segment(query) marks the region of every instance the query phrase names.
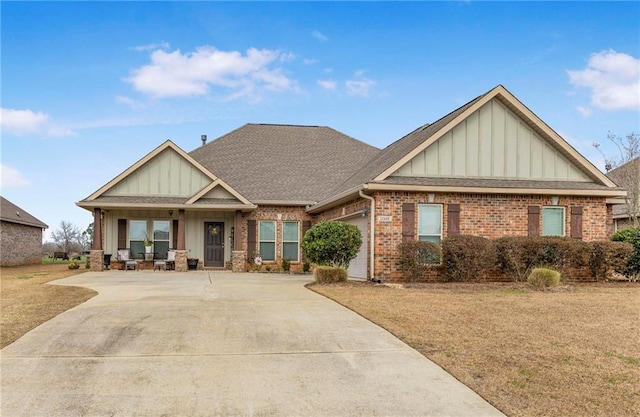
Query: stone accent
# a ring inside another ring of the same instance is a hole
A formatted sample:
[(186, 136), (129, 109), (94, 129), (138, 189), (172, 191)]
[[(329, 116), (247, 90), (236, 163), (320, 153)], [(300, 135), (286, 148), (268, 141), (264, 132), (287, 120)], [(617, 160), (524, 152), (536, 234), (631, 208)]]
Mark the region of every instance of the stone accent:
[(246, 270), (245, 266), (246, 260), (246, 251), (233, 251), (232, 254), (232, 272), (245, 272)]
[(0, 266), (12, 266), (28, 264), (38, 264), (42, 262), (42, 228), (5, 221), (0, 221)]
[(93, 271), (103, 271), (104, 269), (104, 251), (102, 250), (90, 250), (89, 261), (90, 259), (90, 270)]
[(175, 265), (175, 271), (178, 272), (184, 272), (188, 271), (187, 256), (187, 251), (185, 250), (177, 250), (176, 252)]

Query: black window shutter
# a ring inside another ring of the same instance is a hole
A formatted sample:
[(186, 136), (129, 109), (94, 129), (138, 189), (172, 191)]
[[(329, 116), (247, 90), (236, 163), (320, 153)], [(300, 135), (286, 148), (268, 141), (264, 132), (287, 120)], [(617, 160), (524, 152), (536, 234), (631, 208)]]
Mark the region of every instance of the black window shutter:
[(124, 249), (128, 247), (127, 244), (127, 220), (125, 219), (118, 219), (118, 249)]
[(583, 211), (582, 207), (578, 206), (572, 206), (571, 209), (571, 219), (570, 217), (571, 227), (570, 234), (572, 238), (581, 239), (583, 238), (582, 231), (583, 215)]
[(247, 225), (248, 229), (247, 234), (248, 243), (247, 250), (247, 256), (252, 257), (256, 251), (257, 245), (257, 239), (256, 220), (248, 220)]

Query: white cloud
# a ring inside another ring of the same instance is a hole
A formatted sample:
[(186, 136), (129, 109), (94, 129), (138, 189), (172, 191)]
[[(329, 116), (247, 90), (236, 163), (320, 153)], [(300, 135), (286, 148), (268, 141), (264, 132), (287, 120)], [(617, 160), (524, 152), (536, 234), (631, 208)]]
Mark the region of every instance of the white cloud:
[(572, 71), (567, 71), (571, 84), (577, 87), (584, 87), (591, 90), (591, 104), (595, 107), (607, 110), (640, 110), (640, 60), (630, 55), (611, 50), (592, 54), (588, 61), (587, 66), (584, 70)]
[(170, 48), (170, 44), (168, 42), (162, 41), (163, 42), (144, 45), (136, 46), (132, 48), (136, 51), (147, 51), (160, 49), (164, 50), (168, 50)]
[(41, 112), (35, 112), (29, 109), (23, 110), (0, 108), (0, 126), (3, 132), (19, 136), (32, 135), (57, 136), (68, 136), (73, 134), (73, 130), (57, 124), (50, 118), (48, 114)]
[(376, 83), (372, 80), (362, 76), (363, 72), (359, 71), (355, 74), (358, 79), (354, 80), (347, 80), (345, 83), (347, 90), (347, 94), (353, 96), (357, 96), (368, 97), (371, 89)]
[(307, 59), (303, 59), (303, 64), (306, 65), (312, 65), (317, 63), (318, 61), (317, 59), (313, 59), (305, 58)]
[(336, 81), (332, 80), (318, 80), (317, 82), (323, 89), (330, 90), (335, 90), (337, 85)]
[(0, 164), (0, 183), (2, 188), (15, 188), (27, 186), (29, 185), (29, 182), (23, 178), (22, 174), (17, 170), (8, 166)]
[(316, 30), (314, 30), (311, 34), (314, 38), (322, 42), (324, 42), (328, 40), (329, 38), (320, 32)]
[(128, 106), (133, 109), (141, 109), (145, 107), (146, 106), (142, 103), (136, 100), (126, 96), (117, 95), (115, 98), (116, 103), (124, 104)]
[(221, 51), (209, 46), (197, 48), (194, 52), (183, 54), (178, 50), (171, 52), (156, 50), (151, 55), (151, 64), (131, 70), (131, 75), (126, 81), (132, 84), (135, 90), (158, 98), (167, 97), (194, 96), (207, 94), (212, 86), (229, 90), (229, 98), (246, 98), (252, 100), (259, 98), (261, 92), (296, 90), (296, 83), (284, 75), (281, 68), (273, 67), (274, 63), (292, 60), (293, 55), (265, 49), (259, 50), (254, 48), (248, 49), (245, 55), (237, 51)]
[(583, 117), (588, 117), (592, 115), (593, 111), (590, 107), (586, 106), (577, 106), (576, 109)]

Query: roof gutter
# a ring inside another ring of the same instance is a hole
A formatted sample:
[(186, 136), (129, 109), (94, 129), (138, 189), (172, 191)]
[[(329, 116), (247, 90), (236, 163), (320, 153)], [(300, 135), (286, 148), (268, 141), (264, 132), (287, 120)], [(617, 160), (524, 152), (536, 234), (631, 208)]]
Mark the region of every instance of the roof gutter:
[(349, 200), (357, 196), (359, 191), (363, 189), (363, 185), (359, 185), (336, 195), (330, 198), (317, 203), (313, 205), (308, 206), (306, 210), (309, 213), (314, 214), (322, 211)]
[(169, 203), (165, 204), (147, 203), (112, 203), (91, 201), (89, 202), (79, 202), (75, 205), (90, 211), (94, 208), (101, 208), (122, 209), (126, 210), (131, 209), (143, 208), (148, 209), (187, 209), (195, 211), (200, 210), (210, 210), (227, 211), (234, 210), (250, 211), (256, 209), (257, 205), (228, 204), (230, 205), (205, 205), (183, 204), (173, 204)]
[(369, 217), (370, 223), (369, 227), (370, 233), (370, 243), (369, 241), (370, 251), (369, 255), (370, 263), (370, 280), (373, 281), (375, 277), (375, 262), (374, 260), (375, 252), (375, 199), (372, 197), (364, 194), (362, 190), (359, 190), (358, 193), (361, 197), (366, 199), (370, 201), (370, 206)]

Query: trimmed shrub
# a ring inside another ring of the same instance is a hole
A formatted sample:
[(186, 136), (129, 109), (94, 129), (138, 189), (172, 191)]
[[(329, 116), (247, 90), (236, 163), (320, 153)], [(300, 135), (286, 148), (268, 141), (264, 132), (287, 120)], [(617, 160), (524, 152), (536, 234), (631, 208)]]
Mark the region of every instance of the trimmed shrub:
[(314, 279), (316, 283), (323, 284), (341, 282), (346, 282), (348, 278), (348, 274), (346, 269), (339, 267), (319, 266), (314, 269)]
[(398, 249), (400, 259), (398, 263), (399, 269), (404, 272), (405, 278), (409, 281), (416, 281), (422, 279), (427, 270), (433, 267), (441, 264), (442, 251), (440, 246), (432, 242), (418, 241), (407, 241), (399, 244)]
[(289, 259), (285, 258), (283, 258), (281, 264), (283, 271), (287, 272), (290, 271), (291, 263)]
[(609, 279), (612, 273), (618, 273), (623, 275), (632, 276), (633, 273), (628, 266), (634, 254), (635, 250), (633, 246), (629, 243), (622, 242), (618, 241), (614, 242), (610, 241), (598, 241), (594, 242), (590, 242), (590, 252), (589, 267), (593, 278), (598, 281), (599, 280)]
[(538, 267), (533, 269), (532, 270), (527, 279), (528, 283), (533, 286), (537, 288), (552, 287), (558, 286), (560, 282), (561, 273), (553, 269), (549, 268)]
[(68, 264), (68, 269), (79, 269), (79, 264), (77, 260), (75, 259), (71, 259)]
[(523, 281), (527, 279), (532, 269), (537, 266), (544, 265), (562, 272), (566, 276), (571, 276), (573, 271), (579, 273), (589, 266), (589, 248), (587, 243), (566, 237), (503, 237), (495, 240), (496, 262), (499, 271), (507, 275), (514, 281)]
[(302, 271), (305, 273), (309, 272), (311, 267), (310, 263), (305, 261), (303, 264)]
[(326, 221), (317, 224), (307, 231), (301, 243), (302, 248), (308, 261), (319, 265), (348, 268), (350, 261), (356, 257), (362, 243), (362, 238), (361, 233), (357, 226), (338, 221)]
[(495, 256), (494, 245), (491, 240), (477, 236), (462, 236), (454, 236), (445, 238), (442, 243), (442, 261), (444, 268), (444, 279), (448, 281), (468, 281), (477, 280), (483, 277), (495, 264)]
[(632, 245), (634, 250), (627, 262), (624, 273), (627, 276), (631, 278), (636, 277), (640, 274), (640, 228), (629, 228), (617, 232), (612, 236), (611, 240), (615, 242), (624, 242)]

